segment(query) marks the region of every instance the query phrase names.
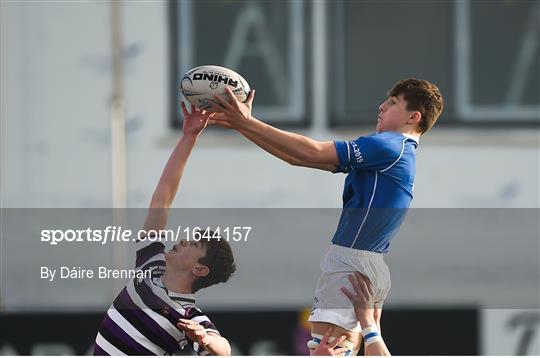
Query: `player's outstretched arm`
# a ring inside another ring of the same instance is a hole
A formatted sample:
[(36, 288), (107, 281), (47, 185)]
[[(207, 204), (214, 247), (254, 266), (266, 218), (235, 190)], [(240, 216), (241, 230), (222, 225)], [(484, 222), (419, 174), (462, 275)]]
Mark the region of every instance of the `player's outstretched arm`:
[(186, 163), (199, 135), (207, 124), (209, 119), (213, 115), (208, 112), (198, 110), (192, 105), (190, 114), (183, 101), (181, 105), (184, 117), (183, 132), (182, 137), (172, 152), (164, 169), (152, 197), (149, 211), (144, 226), (144, 230), (160, 230), (165, 228), (167, 222), (169, 209), (175, 197)]
[[(296, 166), (300, 166), (334, 172), (337, 168), (337, 165), (327, 164), (323, 164), (311, 163), (303, 162), (273, 147), (249, 132), (242, 130), (238, 130), (242, 135), (270, 154), (286, 162), (291, 165)], [(220, 118), (225, 119), (226, 117), (221, 113), (217, 113), (215, 119), (209, 119), (209, 125), (218, 125), (226, 128), (233, 129), (233, 128), (230, 124), (223, 120), (218, 119)]]
[(181, 319), (176, 326), (184, 331), (187, 337), (202, 347), (212, 355), (217, 356), (231, 356), (231, 348), (228, 340), (216, 333), (206, 331), (203, 326), (191, 320)]
[(298, 166), (311, 168), (334, 172), (337, 168), (337, 165), (332, 164), (316, 163), (311, 163), (302, 161), (287, 154), (277, 149), (271, 145), (267, 143), (262, 139), (254, 135), (249, 132), (242, 130), (238, 130), (242, 135), (267, 152), (277, 157), (294, 166)]
[(221, 108), (213, 108), (221, 113), (214, 117), (215, 122), (220, 122), (224, 126), (236, 129), (247, 138), (268, 152), (294, 165), (306, 166), (326, 170), (334, 170), (339, 163), (337, 153), (333, 142), (328, 141), (323, 142), (314, 140), (308, 137), (285, 131), (275, 128), (258, 120), (251, 115), (251, 112), (255, 91), (251, 91), (245, 103), (240, 103), (227, 87), (226, 91), (231, 103), (229, 103), (219, 96), (215, 96), (216, 101), (221, 104)]
[(351, 293), (347, 288), (343, 287), (342, 292), (350, 299), (354, 306), (356, 315), (362, 329), (362, 335), (364, 339), (364, 349), (365, 355), (378, 356), (389, 356), (391, 355), (381, 335), (374, 318), (375, 306), (373, 295), (373, 288), (369, 278), (357, 272), (353, 275), (349, 275), (349, 279), (355, 292)]

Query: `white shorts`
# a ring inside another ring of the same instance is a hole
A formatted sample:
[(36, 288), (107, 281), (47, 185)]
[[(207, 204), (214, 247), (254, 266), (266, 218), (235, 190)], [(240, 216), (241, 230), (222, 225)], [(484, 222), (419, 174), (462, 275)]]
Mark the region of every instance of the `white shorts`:
[(333, 324), (354, 332), (360, 332), (361, 328), (356, 317), (352, 303), (340, 288), (345, 287), (354, 292), (348, 276), (354, 272), (360, 272), (369, 278), (373, 286), (374, 299), (380, 309), (390, 290), (391, 282), (389, 269), (383, 259), (383, 254), (349, 248), (332, 244), (321, 260), (320, 265), (322, 272), (315, 291), (314, 304), (309, 320), (311, 322), (325, 322)]

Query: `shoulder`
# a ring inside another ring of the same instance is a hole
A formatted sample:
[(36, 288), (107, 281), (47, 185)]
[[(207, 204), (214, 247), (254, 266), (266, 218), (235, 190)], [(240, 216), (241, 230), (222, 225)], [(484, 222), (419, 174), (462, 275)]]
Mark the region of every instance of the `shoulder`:
[(403, 149), (404, 143), (407, 138), (403, 134), (395, 132), (379, 132), (381, 133), (376, 133), (363, 137), (358, 138), (355, 142), (357, 142), (359, 146), (364, 147), (368, 147), (369, 149), (376, 150), (378, 154), (386, 156), (399, 156)]

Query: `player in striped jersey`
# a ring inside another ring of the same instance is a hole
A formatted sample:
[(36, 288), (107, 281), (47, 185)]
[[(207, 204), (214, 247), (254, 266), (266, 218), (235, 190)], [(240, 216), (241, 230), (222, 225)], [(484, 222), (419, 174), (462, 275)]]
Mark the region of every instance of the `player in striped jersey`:
[[(170, 251), (164, 252), (165, 245), (154, 237), (147, 237), (137, 243), (136, 268), (142, 270), (151, 270), (151, 277), (131, 280), (116, 298), (106, 314), (96, 337), (94, 355), (170, 355), (174, 354), (223, 355), (231, 355), (231, 349), (227, 340), (221, 336), (212, 321), (195, 306), (195, 291), (222, 282), (226, 282), (235, 270), (234, 258), (229, 244), (224, 240), (217, 240), (211, 232), (212, 239), (202, 239), (198, 241), (182, 241), (174, 245)], [(200, 134), (207, 124), (211, 114), (197, 110), (192, 105), (190, 114), (182, 102), (182, 109), (184, 116), (183, 135), (167, 162), (153, 196), (144, 227), (145, 232), (157, 231), (165, 229), (169, 209), (175, 196), (188, 158)]]
[[(383, 303), (390, 291), (390, 272), (381, 255), (389, 250), (390, 241), (397, 232), (404, 218), (413, 196), (416, 162), (416, 151), (419, 144), (419, 137), (428, 131), (435, 123), (443, 109), (443, 100), (439, 89), (427, 80), (411, 79), (399, 80), (388, 93), (388, 97), (379, 107), (378, 119), (375, 133), (348, 141), (317, 141), (305, 136), (277, 129), (253, 117), (251, 113), (255, 91), (250, 93), (245, 103), (240, 103), (227, 88), (228, 102), (219, 96), (215, 96), (215, 101), (221, 105), (211, 108), (220, 113), (212, 118), (211, 123), (238, 130), (244, 136), (269, 153), (293, 165), (347, 174), (343, 192), (343, 208), (338, 227), (328, 251), (322, 259), (320, 265), (322, 272), (315, 291), (315, 303), (310, 318), (313, 338), (322, 336), (333, 326), (336, 336), (346, 335), (347, 339), (340, 345), (348, 347), (347, 355), (355, 354), (359, 347), (362, 329), (350, 301), (341, 292), (341, 286), (350, 285), (347, 275), (357, 271), (367, 276), (373, 284), (375, 299), (378, 308), (373, 311), (375, 321), (379, 327)], [(314, 338), (307, 346), (314, 348), (317, 342)]]

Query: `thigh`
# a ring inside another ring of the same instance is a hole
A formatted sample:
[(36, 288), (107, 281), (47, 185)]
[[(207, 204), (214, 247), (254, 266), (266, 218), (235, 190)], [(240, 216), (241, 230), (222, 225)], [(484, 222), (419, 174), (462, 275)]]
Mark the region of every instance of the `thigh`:
[(331, 336), (336, 338), (345, 335), (347, 340), (351, 341), (355, 345), (355, 349), (357, 349), (361, 343), (360, 332), (356, 332), (347, 330), (339, 326), (326, 322), (311, 322), (311, 332), (320, 335), (324, 335), (331, 326), (333, 329)]

